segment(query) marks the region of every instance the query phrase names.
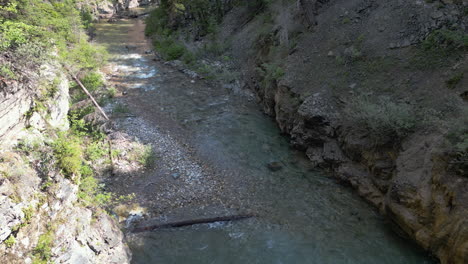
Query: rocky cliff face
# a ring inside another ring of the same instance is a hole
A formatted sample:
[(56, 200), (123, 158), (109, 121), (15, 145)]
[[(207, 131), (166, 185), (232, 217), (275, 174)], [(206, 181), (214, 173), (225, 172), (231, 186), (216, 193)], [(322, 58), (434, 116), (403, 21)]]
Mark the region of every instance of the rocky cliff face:
[[(418, 1), (325, 1), (315, 12), (317, 25), (312, 27), (312, 33), (303, 33), (296, 46), (290, 50), (283, 65), (285, 72), (284, 76), (266, 86), (260, 84), (266, 77), (254, 74), (250, 78), (250, 85), (256, 92), (264, 110), (275, 118), (282, 131), (290, 135), (292, 144), (304, 150), (310, 159), (319, 166), (329, 169), (342, 181), (351, 185), (366, 199), (377, 207), (423, 247), (438, 256), (442, 263), (468, 263), (468, 178), (465, 171), (457, 174), (449, 165), (453, 162), (443, 134), (448, 128), (441, 124), (441, 129), (422, 129), (401, 141), (390, 139), (377, 146), (368, 130), (348, 119), (347, 105), (355, 94), (366, 92), (375, 95), (390, 94), (394, 91), (401, 92), (400, 99), (413, 102), (428, 100), (432, 96), (439, 97), (431, 102), (437, 105), (447, 104), (442, 98), (447, 98), (449, 93), (453, 103), (466, 110), (467, 104), (459, 96), (465, 92), (467, 81), (449, 92), (444, 83), (451, 72), (464, 72), (468, 69), (466, 58), (452, 64), (452, 70), (446, 66), (427, 71), (412, 64), (417, 45), (423, 41), (435, 30), (456, 27), (463, 31), (468, 24), (462, 13), (466, 6), (442, 5), (435, 6)], [(302, 30), (295, 20), (277, 23), (263, 40), (270, 48), (262, 47), (252, 65), (259, 68), (266, 63), (272, 63), (272, 59), (261, 55), (271, 53), (271, 47), (278, 47), (281, 42), (281, 32), (287, 30)], [(394, 58), (399, 61), (389, 67), (383, 62)], [(385, 69), (369, 68), (372, 63)], [(396, 87), (408, 87), (405, 91)]]
[(25, 134), (25, 130), (30, 128), (32, 129), (43, 130), (50, 126), (61, 129), (68, 129), (67, 115), (69, 107), (68, 85), (68, 81), (62, 73), (58, 69), (58, 65), (47, 65), (43, 65), (38, 73), (31, 73), (30, 78), (31, 82), (24, 82), (13, 80), (9, 80), (0, 83), (1, 94), (0, 95), (0, 125), (0, 145), (8, 146), (16, 143), (16, 140)]
[[(67, 114), (69, 108), (68, 81), (58, 65), (50, 64), (41, 67), (40, 73), (29, 73), (30, 82), (10, 82), (2, 84), (0, 98), (0, 141), (2, 148), (0, 155), (0, 263), (31, 263), (35, 260), (51, 261), (57, 263), (129, 263), (130, 254), (123, 240), (123, 235), (115, 221), (105, 213), (79, 205), (78, 185), (62, 175), (54, 165), (54, 159), (50, 146), (49, 134), (58, 129), (64, 130), (68, 128)], [(20, 140), (21, 144), (13, 150), (12, 147)]]

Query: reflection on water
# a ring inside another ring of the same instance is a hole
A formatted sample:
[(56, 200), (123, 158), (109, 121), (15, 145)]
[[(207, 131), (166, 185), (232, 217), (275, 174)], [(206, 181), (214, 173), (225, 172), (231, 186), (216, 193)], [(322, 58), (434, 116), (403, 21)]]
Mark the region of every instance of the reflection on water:
[[(148, 104), (148, 112), (153, 108), (164, 109), (169, 116), (190, 131), (197, 152), (207, 161), (226, 173), (219, 177), (229, 177), (233, 181), (238, 181), (237, 195), (244, 197), (244, 207), (259, 214), (258, 218), (230, 223), (207, 224), (140, 234), (132, 241), (133, 263), (139, 264), (156, 263), (265, 263), (370, 263), (401, 263), (416, 264), (433, 262), (420, 249), (395, 235), (374, 209), (348, 189), (338, 185), (325, 175), (311, 169), (308, 162), (301, 153), (291, 150), (286, 138), (282, 136), (273, 122), (244, 99), (219, 91), (219, 87), (210, 87), (194, 90), (190, 86), (166, 87), (155, 65), (144, 51), (148, 47), (142, 35), (142, 22), (137, 20), (98, 24), (97, 41), (107, 47), (113, 57), (114, 69), (127, 75), (123, 81), (128, 89), (142, 88), (142, 104)], [(282, 170), (272, 173), (265, 165), (273, 161), (281, 162)]]

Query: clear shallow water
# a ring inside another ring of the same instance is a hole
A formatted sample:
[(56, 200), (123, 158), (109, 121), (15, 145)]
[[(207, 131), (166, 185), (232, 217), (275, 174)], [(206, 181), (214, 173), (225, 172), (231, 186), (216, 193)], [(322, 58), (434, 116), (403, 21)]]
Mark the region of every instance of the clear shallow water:
[[(138, 89), (140, 93), (139, 103), (148, 111), (166, 115), (189, 132), (190, 141), (201, 158), (208, 164), (223, 172), (219, 176), (237, 186), (233, 192), (240, 198), (243, 208), (257, 213), (259, 217), (242, 221), (163, 230), (141, 234), (132, 241), (133, 264), (157, 263), (234, 263), (285, 263), (370, 263), (406, 263), (410, 264), (434, 263), (419, 248), (396, 235), (377, 212), (349, 189), (339, 185), (326, 175), (310, 168), (310, 164), (301, 153), (290, 149), (287, 139), (281, 135), (273, 121), (262, 114), (254, 104), (239, 96), (233, 95), (219, 87), (204, 87), (189, 84), (167, 85), (149, 55), (144, 54), (147, 44), (142, 36), (142, 22), (137, 21), (120, 21), (114, 24), (99, 24), (96, 41), (107, 46), (119, 71), (127, 75), (123, 81), (128, 89)], [(280, 172), (270, 172), (265, 165), (272, 161), (279, 161), (284, 166)]]

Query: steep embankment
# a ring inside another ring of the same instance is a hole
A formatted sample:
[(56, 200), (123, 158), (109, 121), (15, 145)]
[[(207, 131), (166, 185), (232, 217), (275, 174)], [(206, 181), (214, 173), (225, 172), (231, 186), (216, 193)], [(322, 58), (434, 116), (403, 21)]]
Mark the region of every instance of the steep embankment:
[[(113, 219), (103, 211), (97, 211), (82, 204), (83, 191), (76, 182), (66, 176), (55, 166), (58, 162), (51, 149), (55, 129), (68, 130), (67, 112), (69, 108), (68, 81), (65, 77), (60, 66), (55, 64), (46, 64), (36, 76), (41, 80), (42, 88), (53, 88), (55, 93), (46, 100), (41, 101), (42, 109), (34, 109), (38, 102), (38, 92), (42, 92), (41, 87), (33, 84), (29, 87), (18, 82), (13, 82), (2, 89), (9, 89), (1, 97), (2, 114), (0, 120), (4, 130), (1, 138), (2, 148), (0, 155), (0, 227), (0, 259), (2, 263), (43, 263), (39, 261), (51, 261), (65, 263), (128, 263), (130, 254), (123, 240), (123, 235)], [(20, 140), (20, 144), (12, 150), (11, 145), (15, 144)], [(37, 73), (29, 72), (31, 79)]]
[[(155, 45), (165, 59), (180, 59), (206, 76), (228, 82), (231, 86), (245, 85), (253, 90), (266, 113), (274, 117), (283, 132), (291, 136), (291, 143), (306, 152), (309, 158), (318, 166), (329, 169), (341, 180), (352, 185), (366, 199), (376, 206), (393, 221), (410, 237), (439, 257), (442, 263), (466, 263), (468, 259), (468, 195), (467, 158), (467, 81), (465, 74), (468, 69), (466, 54), (468, 47), (466, 1), (437, 1), (337, 1), (253, 1), (233, 7), (231, 1), (219, 1), (205, 9), (202, 4), (184, 3), (186, 9), (174, 8), (169, 0), (148, 19), (148, 33), (159, 32)], [(204, 66), (196, 67), (195, 59)]]
[(118, 198), (102, 189), (96, 177), (104, 177), (112, 164), (111, 152), (106, 141), (106, 135), (91, 122), (97, 120), (92, 104), (75, 83), (71, 82), (70, 74), (76, 75), (101, 102), (116, 94), (113, 89), (107, 87), (99, 69), (105, 62), (105, 50), (89, 43), (83, 29), (92, 30), (93, 10), (102, 12), (106, 9), (113, 14), (118, 10), (137, 5), (143, 1), (120, 1), (115, 5), (99, 0), (99, 5), (72, 1), (9, 1), (0, 3), (0, 114), (0, 263), (129, 263), (131, 255), (116, 220), (108, 215), (104, 209), (125, 197)]

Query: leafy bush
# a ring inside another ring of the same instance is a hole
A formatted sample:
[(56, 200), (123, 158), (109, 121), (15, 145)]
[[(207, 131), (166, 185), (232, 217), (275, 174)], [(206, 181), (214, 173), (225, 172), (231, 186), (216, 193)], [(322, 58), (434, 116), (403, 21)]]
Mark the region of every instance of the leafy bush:
[(95, 70), (103, 66), (107, 62), (108, 55), (104, 47), (93, 45), (88, 42), (84, 39), (75, 44), (71, 47), (67, 46), (61, 46), (61, 57), (64, 62), (68, 64), (74, 65), (80, 69), (91, 70)]
[(17, 77), (16, 73), (14, 73), (8, 65), (1, 65), (0, 68), (0, 77), (3, 77), (7, 79), (17, 79)]
[(156, 156), (151, 146), (145, 146), (142, 150), (138, 155), (137, 160), (139, 163), (147, 168), (149, 168), (153, 165), (156, 160)]
[(0, 22), (0, 33), (1, 31), (0, 40), (0, 51), (6, 50), (11, 47), (15, 47), (28, 42), (31, 38), (33, 36), (34, 32), (38, 30), (36, 27), (26, 24), (22, 22), (6, 21)]
[(86, 152), (85, 150), (86, 156), (90, 161), (95, 161), (100, 159), (106, 155), (108, 151), (108, 150), (104, 143), (102, 142), (90, 142), (86, 147)]
[(58, 138), (54, 141), (53, 146), (55, 157), (56, 157), (58, 166), (61, 170), (65, 176), (73, 180), (77, 180), (81, 174), (80, 171), (82, 163), (82, 149), (80, 144), (80, 140), (76, 137), (72, 136), (67, 136), (61, 133)]
[(91, 92), (95, 91), (104, 86), (104, 81), (102, 77), (102, 75), (95, 71), (92, 71), (87, 74), (80, 80), (85, 87)]
[(48, 231), (40, 236), (37, 244), (33, 251), (33, 257), (34, 255), (33, 264), (45, 264), (49, 263), (49, 261), (52, 255), (51, 247), (52, 247), (54, 239), (54, 236), (53, 231), (49, 230)]
[(468, 51), (468, 35), (460, 31), (442, 29), (433, 31), (422, 43), (420, 48), (411, 61), (411, 66), (421, 69), (432, 69), (448, 65), (451, 61), (459, 56), (463, 53)]
[(451, 78), (446, 81), (446, 83), (449, 89), (454, 89), (457, 85), (463, 78), (464, 77), (464, 73), (462, 72), (457, 74), (456, 74), (451, 77)]
[(79, 187), (79, 191), (78, 196), (83, 203), (87, 206), (100, 206), (105, 205), (112, 201), (112, 194), (108, 192), (104, 192), (100, 186), (98, 180), (94, 178), (92, 174), (88, 175), (81, 180)]
[(269, 86), (272, 82), (275, 82), (279, 80), (285, 73), (283, 69), (278, 65), (276, 64), (272, 64), (264, 63), (258, 68), (257, 69), (262, 77), (263, 77), (262, 85), (265, 87)]
[(186, 47), (182, 45), (177, 43), (171, 38), (167, 37), (164, 37), (160, 40), (156, 40), (154, 41), (154, 45), (157, 51), (160, 52), (164, 59), (169, 60), (175, 60), (180, 58), (187, 52)]
[(366, 128), (369, 132), (369, 136), (373, 139), (375, 144), (385, 144), (395, 140), (398, 141), (415, 130), (419, 120), (415, 110), (412, 105), (402, 102), (396, 102), (389, 97), (383, 96), (376, 98), (361, 95), (353, 98), (346, 109), (346, 119), (357, 126)]
[(16, 240), (14, 236), (12, 235), (10, 235), (4, 242), (6, 246), (6, 247), (11, 248), (16, 242)]
[(122, 104), (118, 103), (120, 104), (116, 104), (113, 108), (113, 112), (116, 113), (129, 113), (130, 111), (130, 110), (127, 105)]

